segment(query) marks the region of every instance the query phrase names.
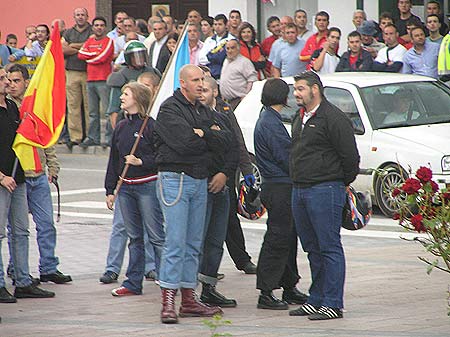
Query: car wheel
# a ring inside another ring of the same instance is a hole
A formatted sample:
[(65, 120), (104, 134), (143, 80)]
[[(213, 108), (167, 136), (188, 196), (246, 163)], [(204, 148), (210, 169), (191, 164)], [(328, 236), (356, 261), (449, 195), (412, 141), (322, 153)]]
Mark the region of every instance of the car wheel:
[[(250, 154), (251, 162), (251, 164), (253, 168), (253, 174), (255, 177), (255, 187), (258, 188), (261, 186), (262, 180), (261, 175), (259, 169), (256, 164), (256, 160), (254, 156)], [(239, 184), (240, 182), (243, 178), (243, 176), (240, 170), (238, 170), (236, 174), (235, 180), (236, 184), (236, 188), (239, 189)]]
[(407, 177), (406, 171), (398, 167), (391, 165), (389, 165), (382, 169), (386, 173), (382, 175), (378, 175), (375, 182), (375, 195), (378, 206), (384, 215), (391, 217), (400, 209), (400, 205), (403, 201), (405, 197), (403, 193), (395, 197), (391, 196), (394, 189), (399, 187), (403, 183)]

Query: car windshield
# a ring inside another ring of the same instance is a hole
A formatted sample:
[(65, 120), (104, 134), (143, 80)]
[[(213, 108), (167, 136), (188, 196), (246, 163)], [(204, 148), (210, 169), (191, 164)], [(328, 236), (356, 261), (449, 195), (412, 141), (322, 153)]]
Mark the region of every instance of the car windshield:
[(440, 82), (425, 82), (418, 82), (396, 83), (363, 88), (361, 90), (361, 95), (366, 107), (367, 113), (373, 128), (376, 129), (431, 124), (450, 122), (450, 90), (447, 86)]

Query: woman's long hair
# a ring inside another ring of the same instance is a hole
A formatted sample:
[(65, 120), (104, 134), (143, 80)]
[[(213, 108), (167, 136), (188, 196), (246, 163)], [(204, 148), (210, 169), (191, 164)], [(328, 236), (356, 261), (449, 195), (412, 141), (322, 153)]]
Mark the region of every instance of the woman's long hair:
[(250, 42), (250, 46), (248, 47), (252, 47), (256, 45), (256, 33), (255, 29), (252, 24), (251, 24), (248, 22), (243, 22), (240, 26), (238, 36), (239, 36), (239, 40), (244, 42), (241, 35), (243, 30), (247, 28), (249, 28), (250, 29), (252, 33), (252, 37)]
[(121, 91), (124, 92), (124, 90), (128, 88), (131, 92), (138, 108), (138, 113), (141, 118), (143, 118), (147, 115), (150, 104), (153, 97), (153, 91), (148, 87), (144, 85), (137, 82), (129, 82), (123, 86)]

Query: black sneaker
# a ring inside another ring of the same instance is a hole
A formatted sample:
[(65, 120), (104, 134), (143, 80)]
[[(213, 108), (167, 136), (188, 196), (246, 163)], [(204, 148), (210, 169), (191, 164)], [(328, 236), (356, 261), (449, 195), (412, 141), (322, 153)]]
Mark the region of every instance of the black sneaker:
[(79, 145), (79, 143), (74, 141), (69, 140), (66, 144), (67, 148), (71, 151), (74, 149), (72, 148), (76, 145)]
[(225, 274), (221, 273), (217, 273), (217, 280), (221, 280), (225, 278)]
[(79, 144), (80, 147), (85, 149), (90, 146), (94, 146), (99, 145), (101, 144), (98, 142), (96, 142), (90, 138), (86, 138), (83, 142)]
[(21, 287), (17, 287), (15, 288), (14, 297), (19, 298), (50, 298), (55, 296), (55, 293), (50, 291), (45, 290), (33, 285), (29, 285), (31, 286)]
[(288, 303), (278, 298), (271, 292), (270, 294), (260, 294), (258, 300), (257, 308), (259, 309), (280, 310), (286, 310), (290, 307), (288, 307)]
[(299, 305), (306, 303), (308, 299), (308, 295), (305, 294), (301, 292), (300, 292), (296, 287), (288, 289), (284, 289), (282, 296), (282, 300), (283, 300), (289, 304), (301, 304)]
[(327, 320), (332, 319), (343, 318), (343, 314), (342, 309), (323, 306), (321, 306), (319, 310), (316, 313), (309, 315), (308, 319), (313, 320)]
[(57, 284), (62, 284), (73, 281), (70, 275), (65, 275), (61, 272), (57, 270), (55, 273), (42, 275), (41, 273), (40, 277), (40, 281), (43, 282), (53, 282)]
[(308, 316), (312, 314), (317, 313), (319, 307), (316, 307), (310, 304), (307, 303), (300, 306), (300, 307), (294, 310), (291, 310), (289, 313), (290, 316)]
[(242, 268), (238, 270), (244, 271), (245, 274), (256, 274), (257, 268), (257, 267), (253, 262), (249, 261), (250, 262), (247, 262), (243, 268)]
[(148, 281), (155, 281), (156, 277), (156, 272), (153, 270), (149, 271), (149, 272), (145, 274), (145, 279)]
[(108, 284), (112, 283), (117, 282), (118, 278), (118, 274), (114, 272), (110, 271), (106, 271), (100, 278), (99, 280), (101, 283)]
[(16, 303), (17, 301), (15, 297), (10, 293), (8, 291), (5, 287), (1, 287), (0, 290), (0, 303)]

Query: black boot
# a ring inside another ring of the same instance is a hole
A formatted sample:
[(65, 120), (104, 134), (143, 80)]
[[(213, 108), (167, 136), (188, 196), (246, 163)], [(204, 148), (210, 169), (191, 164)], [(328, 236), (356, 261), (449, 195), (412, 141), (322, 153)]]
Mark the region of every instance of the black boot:
[(288, 307), (288, 303), (284, 301), (279, 299), (270, 291), (271, 292), (265, 292), (263, 290), (259, 296), (257, 307), (257, 308), (261, 309), (280, 310), (286, 310), (290, 307)]
[(295, 287), (287, 289), (285, 288), (283, 292), (282, 299), (289, 304), (303, 304), (307, 302), (308, 296), (305, 294), (301, 292)]
[(238, 305), (237, 304), (236, 300), (227, 298), (216, 290), (215, 286), (206, 283), (202, 283), (202, 291), (200, 299), (203, 303), (208, 304), (215, 306), (226, 307), (235, 307)]

